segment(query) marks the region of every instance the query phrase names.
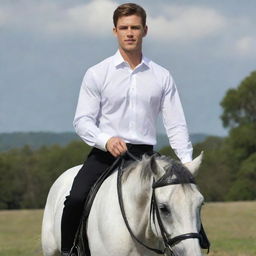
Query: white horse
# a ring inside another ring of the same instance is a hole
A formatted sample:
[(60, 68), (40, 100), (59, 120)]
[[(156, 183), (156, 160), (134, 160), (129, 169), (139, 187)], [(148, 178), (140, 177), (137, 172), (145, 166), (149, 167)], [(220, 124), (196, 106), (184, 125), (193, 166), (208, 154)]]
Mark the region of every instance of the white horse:
[[(153, 189), (152, 184), (154, 180), (158, 180), (169, 170), (175, 167), (176, 171), (170, 173), (171, 180), (184, 179), (184, 175), (190, 176), (195, 175), (202, 161), (202, 154), (195, 159), (185, 168), (182, 164), (172, 161), (166, 157), (145, 157), (140, 161), (135, 162), (127, 167), (122, 178), (122, 186), (124, 207), (126, 216), (130, 227), (135, 237), (139, 239), (142, 243), (152, 248), (163, 249), (163, 238), (161, 233), (159, 221), (155, 221), (156, 209), (152, 214), (151, 207), (152, 194), (155, 190), (155, 200), (157, 203), (157, 210), (159, 214), (168, 239), (179, 237), (184, 234), (198, 234), (200, 229), (201, 222), (200, 217), (200, 209), (203, 203), (204, 199), (195, 184), (187, 182), (180, 182), (170, 185), (166, 184), (157, 188)], [(121, 213), (117, 191), (117, 172), (115, 172), (105, 180), (97, 194), (93, 203), (88, 220), (87, 232), (91, 254), (93, 256), (140, 256), (144, 255), (153, 256), (159, 255), (136, 242), (132, 237), (128, 230)], [(71, 188), (73, 180), (81, 166), (77, 166), (70, 169), (63, 173), (55, 182), (52, 186), (48, 195), (44, 213), (42, 229), (42, 246), (44, 255), (49, 256), (58, 255), (61, 247), (61, 220), (63, 208), (63, 203)], [(172, 255), (187, 256), (202, 256), (198, 238), (193, 236), (181, 239), (172, 246)]]

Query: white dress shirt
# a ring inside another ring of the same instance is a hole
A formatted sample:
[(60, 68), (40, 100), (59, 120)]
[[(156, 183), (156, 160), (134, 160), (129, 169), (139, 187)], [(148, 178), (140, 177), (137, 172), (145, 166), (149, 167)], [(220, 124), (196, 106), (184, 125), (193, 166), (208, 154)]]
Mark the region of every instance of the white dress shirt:
[(96, 65), (88, 69), (84, 77), (81, 87), (75, 116), (73, 124), (77, 133), (86, 143), (90, 145), (106, 151), (105, 147), (106, 143), (111, 137), (116, 136), (122, 138), (126, 143), (156, 145), (156, 124), (158, 115), (161, 112), (163, 116), (163, 120), (169, 140), (170, 145), (183, 163), (188, 162), (192, 160), (192, 148), (182, 107), (176, 86), (168, 70), (148, 59), (143, 57), (141, 62), (136, 68), (132, 70), (127, 62), (124, 61), (119, 51), (115, 55), (108, 58)]

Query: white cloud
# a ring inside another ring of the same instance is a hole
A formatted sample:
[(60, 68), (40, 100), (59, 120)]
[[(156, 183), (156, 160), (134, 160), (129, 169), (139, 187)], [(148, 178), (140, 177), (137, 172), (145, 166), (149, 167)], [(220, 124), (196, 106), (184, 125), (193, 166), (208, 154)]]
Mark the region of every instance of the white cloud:
[(94, 0), (86, 4), (77, 6), (66, 10), (59, 16), (58, 20), (52, 20), (48, 25), (47, 29), (52, 32), (57, 33), (65, 33), (63, 34), (72, 33), (81, 33), (85, 34), (88, 33), (97, 36), (102, 37), (100, 36), (105, 36), (110, 33), (112, 26), (113, 28), (112, 18), (112, 14), (116, 7), (117, 7), (117, 3), (109, 0)]
[(177, 40), (182, 41), (187, 40), (200, 39), (205, 37), (210, 36), (222, 30), (226, 27), (228, 23), (225, 17), (218, 13), (216, 10), (204, 7), (199, 7), (185, 6), (181, 7), (169, 5), (163, 8), (164, 12), (163, 16), (153, 17), (149, 17), (149, 24), (152, 36), (157, 39), (164, 40)]
[(59, 10), (57, 5), (53, 3), (42, 2), (40, 3), (36, 3), (31, 0), (26, 1), (17, 1), (4, 6), (0, 10), (0, 24), (5, 27), (13, 29), (17, 29), (27, 31), (28, 28), (33, 28), (31, 29), (39, 30), (43, 29), (46, 24), (57, 14)]
[[(213, 9), (203, 7), (183, 6), (183, 7), (172, 5), (165, 5), (163, 8), (163, 15), (155, 17), (148, 16), (148, 23), (150, 27), (150, 34), (152, 37), (161, 41), (164, 40), (170, 41), (171, 40), (177, 40), (181, 41), (195, 39), (200, 39), (218, 32), (225, 28), (228, 23), (225, 18), (215, 10)], [(65, 10), (59, 18), (58, 20), (52, 21), (47, 25), (49, 25), (47, 29), (56, 33), (86, 33), (99, 37), (109, 35), (112, 27), (112, 16), (114, 9), (119, 5), (115, 2), (110, 0), (92, 0), (87, 4), (81, 5)]]
[(29, 28), (34, 33), (36, 32), (49, 34), (58, 36), (62, 35), (62, 36), (78, 34), (86, 35), (86, 33), (96, 36), (106, 36), (106, 34), (111, 34), (112, 24), (112, 14), (118, 4), (116, 2), (109, 0), (94, 0), (88, 1), (84, 4), (76, 5), (73, 7), (66, 7), (56, 2), (47, 2), (47, 1), (36, 3), (32, 0), (29, 0), (22, 3), (18, 2), (13, 3), (0, 9), (0, 26), (4, 26), (11, 28), (28, 31)]
[[(22, 0), (0, 7), (0, 27), (5, 27), (15, 30), (24, 31), (24, 33), (31, 33), (64, 38), (67, 36), (80, 36), (103, 37), (111, 36), (112, 22), (112, 14), (118, 4), (115, 0), (95, 0), (85, 1), (81, 4), (67, 5), (61, 4), (56, 1), (40, 1), (39, 3), (32, 0)], [(178, 42), (189, 43), (193, 40), (199, 40), (218, 35), (225, 35), (234, 30), (232, 26), (233, 22), (231, 19), (224, 16), (215, 9), (209, 7), (205, 7), (193, 5), (175, 5), (162, 2), (160, 8), (161, 12), (154, 12), (153, 8), (148, 16), (149, 37), (159, 42), (165, 41), (167, 42), (174, 41)], [(246, 54), (252, 49), (256, 39), (250, 37), (243, 38), (236, 43), (236, 50), (241, 54)], [(149, 2), (145, 9), (150, 10), (150, 4)], [(239, 22), (240, 18), (236, 18), (236, 22)]]
[(8, 8), (0, 7), (0, 27), (6, 26), (5, 25), (9, 22), (11, 18), (10, 11)]
[(235, 51), (238, 55), (242, 56), (246, 56), (246, 57), (251, 55), (255, 55), (256, 53), (256, 37), (250, 36), (246, 36), (241, 38), (236, 42), (235, 47)]

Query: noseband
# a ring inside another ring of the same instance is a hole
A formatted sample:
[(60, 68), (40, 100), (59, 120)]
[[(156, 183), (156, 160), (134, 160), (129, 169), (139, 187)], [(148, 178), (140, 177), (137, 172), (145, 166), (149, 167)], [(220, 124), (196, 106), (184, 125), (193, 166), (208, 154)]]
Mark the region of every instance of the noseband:
[[(158, 254), (164, 254), (168, 252), (172, 255), (174, 255), (173, 246), (184, 240), (189, 239), (199, 239), (200, 246), (204, 249), (208, 249), (209, 253), (210, 244), (204, 231), (202, 224), (201, 223), (201, 228), (199, 233), (187, 233), (171, 238), (170, 239), (163, 224), (160, 214), (155, 194), (155, 189), (158, 188), (169, 185), (174, 185), (181, 184), (177, 179), (172, 178), (166, 173), (157, 181), (154, 180), (152, 186), (153, 190), (152, 195), (150, 211), (150, 217), (153, 213), (153, 220), (155, 224), (155, 217), (156, 217), (161, 234), (163, 241), (165, 249), (163, 250), (158, 249), (150, 247), (145, 244), (136, 237), (133, 232), (130, 226), (125, 213), (123, 201), (122, 190), (122, 184), (123, 166), (124, 160), (118, 169), (117, 180), (117, 186), (118, 198), (121, 211), (123, 219), (130, 234), (133, 239), (141, 245), (146, 248)], [(188, 181), (182, 184), (195, 184), (195, 180), (191, 177)], [(129, 151), (125, 153), (134, 160), (139, 160), (135, 157)]]

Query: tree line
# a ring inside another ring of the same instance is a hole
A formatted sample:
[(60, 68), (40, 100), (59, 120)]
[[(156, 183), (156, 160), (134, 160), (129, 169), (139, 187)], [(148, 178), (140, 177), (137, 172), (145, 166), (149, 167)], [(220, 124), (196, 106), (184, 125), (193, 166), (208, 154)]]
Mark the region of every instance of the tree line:
[(44, 207), (45, 202), (50, 187), (60, 174), (69, 168), (83, 163), (90, 149), (84, 142), (75, 141), (63, 147), (57, 145), (49, 146), (44, 146), (36, 150), (32, 150), (29, 146), (25, 146), (22, 148), (14, 149), (0, 154), (0, 209), (10, 209), (33, 208), (40, 208)]
[[(256, 99), (256, 70), (243, 80), (237, 88), (228, 90), (221, 103), (223, 111), (221, 118), (224, 127), (228, 128), (229, 132), (228, 136), (224, 138), (208, 137), (205, 141), (194, 146), (194, 152), (196, 157), (203, 149), (205, 155), (198, 178), (197, 178), (199, 186), (208, 201), (246, 200), (256, 200)], [(170, 153), (170, 148), (164, 148), (161, 153), (167, 154)]]
[[(256, 86), (256, 72), (252, 72), (249, 76), (245, 78), (237, 88), (228, 90), (221, 103), (223, 111), (221, 118), (224, 126), (230, 130), (228, 136), (224, 138), (216, 137), (208, 137), (204, 142), (194, 145), (194, 158), (202, 151), (205, 152), (201, 170), (196, 180), (201, 191), (207, 201), (250, 200), (256, 200)], [(44, 146), (38, 149), (32, 149), (28, 146), (18, 149), (14, 149), (0, 153), (0, 209), (43, 208), (45, 204), (47, 195), (50, 187), (56, 178), (64, 171), (71, 167), (83, 163), (91, 148), (84, 143), (79, 141), (75, 141), (65, 146)], [(169, 146), (161, 150), (160, 153), (167, 155), (175, 156)]]

